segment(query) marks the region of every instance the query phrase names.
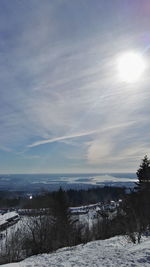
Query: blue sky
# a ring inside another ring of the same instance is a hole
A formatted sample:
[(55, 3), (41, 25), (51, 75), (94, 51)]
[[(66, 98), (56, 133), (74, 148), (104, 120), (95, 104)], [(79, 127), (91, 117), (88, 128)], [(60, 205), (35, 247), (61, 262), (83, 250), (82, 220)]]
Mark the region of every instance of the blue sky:
[(1, 83), (0, 90), (0, 173), (31, 173), (92, 172), (135, 171), (144, 155), (149, 153), (150, 137), (149, 139), (150, 123), (149, 112), (150, 114), (149, 72), (148, 68), (142, 79), (137, 83), (130, 84), (120, 81), (117, 76), (116, 59), (119, 54), (128, 51), (137, 51), (144, 54), (145, 59), (149, 62), (150, 30), (150, 3), (146, 0), (127, 1), (113, 0), (71, 0), (0, 0), (0, 79)]

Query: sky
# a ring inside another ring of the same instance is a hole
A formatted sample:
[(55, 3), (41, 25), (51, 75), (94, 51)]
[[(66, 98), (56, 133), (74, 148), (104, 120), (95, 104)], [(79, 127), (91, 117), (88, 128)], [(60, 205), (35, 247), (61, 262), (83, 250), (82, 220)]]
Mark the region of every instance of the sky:
[[(150, 81), (149, 74), (150, 70), (148, 66), (150, 55), (150, 0), (108, 0), (27, 0), (0, 0), (0, 7), (0, 173), (37, 173), (124, 172), (136, 171), (145, 154), (150, 155), (150, 98), (149, 87)], [(126, 51), (136, 51), (144, 56), (147, 62), (147, 68), (141, 79), (135, 83), (127, 83), (119, 79), (117, 68), (117, 57)]]

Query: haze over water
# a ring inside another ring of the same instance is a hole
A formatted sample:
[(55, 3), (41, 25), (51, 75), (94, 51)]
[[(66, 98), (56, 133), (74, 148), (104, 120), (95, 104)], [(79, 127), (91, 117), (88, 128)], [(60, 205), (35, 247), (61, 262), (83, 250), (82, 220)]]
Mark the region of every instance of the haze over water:
[(118, 186), (133, 187), (136, 180), (136, 175), (133, 173), (129, 173), (99, 174), (93, 174), (88, 174), (16, 174), (0, 175), (0, 190), (3, 191), (7, 190), (12, 191), (33, 191), (48, 190), (52, 191), (53, 190), (57, 190), (60, 186), (65, 189), (74, 188), (76, 189), (87, 188), (95, 186), (103, 186), (107, 185), (112, 186)]

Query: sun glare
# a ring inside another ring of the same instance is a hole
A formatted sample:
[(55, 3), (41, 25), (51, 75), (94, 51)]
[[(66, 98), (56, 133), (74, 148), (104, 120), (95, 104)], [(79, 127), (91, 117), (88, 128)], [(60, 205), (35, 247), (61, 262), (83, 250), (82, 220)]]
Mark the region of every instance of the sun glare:
[(137, 81), (141, 78), (144, 71), (146, 67), (146, 64), (144, 59), (141, 54), (136, 53), (132, 52), (128, 52), (119, 56), (118, 61), (118, 66), (119, 76), (120, 80), (125, 82), (132, 83), (136, 82)]

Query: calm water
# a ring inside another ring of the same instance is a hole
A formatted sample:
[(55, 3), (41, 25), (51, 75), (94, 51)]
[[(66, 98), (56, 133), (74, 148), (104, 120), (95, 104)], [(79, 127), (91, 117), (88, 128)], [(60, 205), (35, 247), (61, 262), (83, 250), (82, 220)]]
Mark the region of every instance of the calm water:
[(21, 191), (28, 191), (51, 190), (55, 190), (59, 188), (61, 186), (65, 189), (71, 188), (75, 188), (77, 189), (90, 187), (97, 186), (111, 185), (112, 186), (124, 186), (129, 187), (133, 186), (136, 179), (136, 174), (132, 173), (114, 173), (108, 174), (104, 173), (96, 174), (86, 173), (88, 174), (18, 174), (0, 175), (0, 189), (1, 191), (5, 190), (16, 191), (20, 190)]

